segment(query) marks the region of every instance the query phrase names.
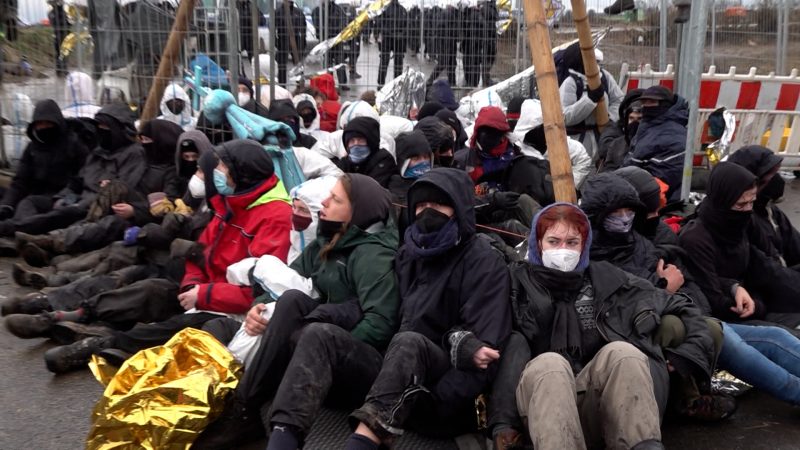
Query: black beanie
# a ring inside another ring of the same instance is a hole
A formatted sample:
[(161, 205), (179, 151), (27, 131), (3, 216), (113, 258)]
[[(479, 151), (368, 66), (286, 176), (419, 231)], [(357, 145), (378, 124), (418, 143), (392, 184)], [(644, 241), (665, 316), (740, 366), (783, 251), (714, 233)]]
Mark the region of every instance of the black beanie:
[(254, 90), (252, 81), (245, 77), (241, 76), (238, 80), (238, 84), (243, 85), (247, 87), (250, 93), (251, 97), (254, 95)]
[(443, 190), (437, 186), (431, 183), (419, 183), (414, 185), (408, 194), (408, 204), (410, 212), (414, 212), (418, 203), (429, 202), (436, 203), (447, 206), (454, 207), (453, 201), (449, 195)]
[(636, 189), (640, 200), (644, 205), (648, 212), (657, 212), (660, 208), (660, 202), (661, 190), (659, 185), (651, 174), (645, 170), (638, 167), (630, 166), (618, 169), (614, 173), (624, 179)]

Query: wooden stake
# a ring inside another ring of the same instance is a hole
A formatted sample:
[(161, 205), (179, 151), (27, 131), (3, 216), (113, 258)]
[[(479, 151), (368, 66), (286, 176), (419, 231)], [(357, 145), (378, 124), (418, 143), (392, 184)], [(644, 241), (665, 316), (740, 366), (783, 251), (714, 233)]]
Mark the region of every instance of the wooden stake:
[(144, 123), (152, 119), (157, 116), (161, 99), (166, 86), (171, 80), (174, 74), (174, 67), (179, 58), (182, 40), (187, 30), (188, 26), (195, 3), (195, 0), (181, 0), (170, 34), (163, 53), (154, 79), (148, 94), (145, 106), (141, 114), (141, 118), (140, 123)]
[[(594, 44), (585, 3), (584, 0), (571, 0), (574, 22), (575, 22), (578, 34), (585, 74), (588, 80), (588, 87), (592, 90), (601, 86), (601, 77), (599, 68), (594, 51)], [(604, 96), (597, 104), (595, 111), (595, 120), (598, 132), (602, 132), (609, 121), (607, 107)]]
[(567, 145), (567, 138), (560, 98), (558, 82), (554, 61), (552, 55), (552, 48), (543, 4), (543, 0), (524, 0), (524, 13), (538, 90), (542, 106), (545, 135), (548, 149), (550, 168), (555, 197), (556, 201), (573, 203), (577, 201), (572, 168)]

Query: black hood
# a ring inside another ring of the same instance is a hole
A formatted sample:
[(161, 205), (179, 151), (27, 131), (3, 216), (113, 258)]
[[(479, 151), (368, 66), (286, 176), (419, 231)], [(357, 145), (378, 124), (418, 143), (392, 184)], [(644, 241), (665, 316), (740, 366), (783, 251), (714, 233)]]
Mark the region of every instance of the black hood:
[(465, 171), (453, 168), (435, 168), (418, 178), (408, 191), (408, 206), (407, 211), (409, 224), (415, 221), (415, 207), (418, 201), (415, 197), (415, 192), (428, 185), (432, 185), (447, 194), (452, 201), (455, 211), (455, 216), (458, 222), (459, 232), (462, 241), (475, 234), (474, 188), (474, 184)]
[(295, 117), (299, 119), (300, 117), (292, 101), (287, 99), (283, 100), (276, 100), (271, 102), (268, 115), (268, 118), (274, 121), (281, 121), (281, 119), (288, 116)]
[[(104, 106), (95, 116), (95, 121), (106, 126), (110, 129), (111, 137), (111, 148), (101, 148), (101, 150), (113, 152), (129, 145), (134, 142), (134, 138), (136, 135), (135, 120), (133, 112), (126, 104), (120, 102), (117, 102)], [(98, 128), (98, 137), (101, 132)], [(97, 141), (102, 141), (99, 137)]]
[[(189, 150), (196, 151), (200, 157), (207, 153), (213, 153), (213, 146), (205, 134), (200, 131), (194, 130), (183, 132), (179, 137), (176, 145), (175, 154), (175, 162), (179, 175), (189, 178), (188, 171), (183, 167), (187, 164), (182, 158), (182, 153)], [(199, 167), (199, 158), (198, 163), (191, 165)]]
[(467, 137), (462, 124), (455, 113), (455, 112), (445, 109), (436, 113), (436, 116), (456, 131), (456, 142), (457, 146), (454, 150), (462, 148), (466, 145)]
[(643, 210), (643, 206), (635, 188), (623, 178), (613, 173), (601, 173), (587, 179), (581, 189), (581, 200), (580, 207), (587, 214), (594, 228), (599, 228), (610, 213), (621, 208), (630, 208), (636, 210)]
[(395, 145), (397, 157), (397, 164), (401, 169), (405, 161), (415, 156), (419, 156), (432, 153), (430, 145), (427, 140), (425, 134), (419, 130), (414, 130), (414, 131), (399, 134), (395, 139)]
[(782, 163), (783, 158), (777, 155), (769, 149), (765, 147), (757, 145), (752, 145), (740, 148), (729, 157), (727, 161), (741, 166), (745, 168), (760, 179), (778, 165)]
[[(437, 152), (444, 149), (451, 149), (455, 151), (454, 147), (455, 143), (453, 137), (451, 127), (437, 117), (427, 117), (419, 121), (415, 126), (415, 130), (421, 131), (428, 142), (431, 149)], [(399, 161), (399, 150), (398, 152), (398, 163)]]
[(379, 122), (372, 118), (368, 117), (356, 117), (350, 121), (344, 129), (342, 136), (342, 140), (346, 149), (350, 133), (355, 133), (362, 136), (366, 139), (372, 154), (378, 151), (380, 146), (380, 126)]
[(445, 109), (443, 105), (437, 101), (428, 101), (422, 105), (418, 112), (417, 116), (417, 120), (421, 120), (428, 117), (433, 116), (441, 110)]
[(626, 112), (630, 106), (630, 105), (639, 100), (639, 99), (644, 92), (644, 89), (633, 89), (627, 92), (623, 100), (620, 105), (618, 112), (619, 112), (619, 119), (618, 123), (619, 127), (623, 132), (627, 131), (628, 124), (628, 120)]
[(706, 191), (707, 195), (703, 202), (716, 209), (723, 211), (730, 210), (744, 192), (753, 187), (756, 181), (756, 176), (745, 168), (731, 162), (721, 162), (712, 170), (710, 174)]
[(34, 110), (32, 119), (27, 128), (27, 135), (32, 141), (36, 142), (32, 133), (33, 131), (34, 122), (45, 121), (54, 123), (61, 132), (65, 133), (67, 130), (66, 122), (57, 103), (51, 99), (46, 99), (37, 102)]
[(577, 42), (567, 47), (564, 51), (563, 58), (565, 66), (569, 69), (579, 73), (584, 74), (585, 72), (580, 46), (578, 42)]
[(148, 162), (152, 164), (174, 164), (174, 154), (179, 138), (183, 132), (182, 128), (173, 122), (159, 119), (154, 119), (143, 124), (139, 134), (148, 137), (154, 141), (150, 144), (143, 144)]
[[(207, 198), (210, 198), (209, 183), (213, 188), (213, 171), (220, 159), (227, 166), (231, 177), (236, 185), (235, 192), (237, 194), (253, 188), (270, 178), (274, 173), (274, 166), (270, 156), (259, 143), (249, 140), (240, 139), (224, 143), (216, 147), (210, 152), (201, 154), (199, 165), (203, 171), (206, 183)], [(216, 188), (212, 192), (217, 193)]]
[(613, 173), (623, 178), (635, 188), (641, 202), (644, 206), (646, 212), (656, 212), (660, 207), (660, 202), (661, 190), (659, 185), (651, 174), (645, 170), (634, 166), (630, 166), (618, 169), (613, 172)]
[(376, 223), (381, 222), (386, 223), (391, 211), (391, 194), (375, 180), (369, 176), (353, 173), (343, 175), (349, 179), (350, 186), (349, 197), (352, 207), (353, 214), (350, 223), (363, 230)]

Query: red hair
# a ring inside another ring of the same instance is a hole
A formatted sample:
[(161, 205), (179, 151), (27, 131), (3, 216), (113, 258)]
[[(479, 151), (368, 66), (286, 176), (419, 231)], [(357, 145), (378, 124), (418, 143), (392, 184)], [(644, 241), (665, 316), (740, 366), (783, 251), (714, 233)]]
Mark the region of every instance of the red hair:
[(575, 206), (563, 204), (550, 207), (541, 214), (536, 225), (536, 237), (537, 241), (541, 240), (547, 230), (559, 222), (564, 222), (578, 231), (584, 243), (587, 241), (589, 233), (589, 223), (584, 214)]

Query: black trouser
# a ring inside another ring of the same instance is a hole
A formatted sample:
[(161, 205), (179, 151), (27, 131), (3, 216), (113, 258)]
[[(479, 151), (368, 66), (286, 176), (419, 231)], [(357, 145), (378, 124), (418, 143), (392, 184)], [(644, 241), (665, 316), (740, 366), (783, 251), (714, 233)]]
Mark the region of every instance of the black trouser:
[(201, 312), (187, 314), (180, 314), (163, 321), (149, 324), (145, 323), (140, 323), (127, 331), (114, 333), (114, 338), (110, 346), (111, 347), (120, 349), (129, 353), (135, 353), (143, 349), (164, 344), (178, 332), (186, 328), (194, 328), (201, 329), (205, 323), (220, 317), (220, 315), (211, 313)]
[[(278, 81), (280, 85), (285, 85), (287, 81), (287, 66), (289, 53), (290, 52), (278, 49), (275, 54), (275, 57), (278, 68)], [(270, 80), (271, 82), (274, 80)]]
[(413, 332), (400, 332), (394, 336), (387, 351), (380, 373), (371, 388), (364, 404), (352, 414), (351, 418), (365, 424), (382, 439), (388, 439), (402, 429), (413, 429), (423, 434), (440, 437), (450, 437), (474, 430), (476, 426), (474, 399), (463, 399), (457, 404), (451, 403), (445, 404), (437, 399), (429, 389), (451, 368), (449, 357), (446, 351), (421, 334)]
[(149, 278), (134, 282), (126, 286), (99, 294), (87, 300), (83, 305), (89, 310), (89, 316), (92, 320), (101, 321), (118, 329), (129, 329), (139, 323), (147, 323), (164, 321), (183, 311), (177, 299), (179, 285), (176, 282), (161, 278)]
[(102, 293), (124, 286), (153, 275), (153, 269), (149, 266), (137, 266), (124, 267), (105, 275), (84, 277), (69, 284), (47, 292), (47, 298), (54, 310), (71, 311), (81, 307), (84, 301)]
[(517, 407), (516, 398), (516, 389), (525, 366), (531, 360), (531, 352), (527, 341), (523, 335), (517, 332), (512, 332), (500, 358), (497, 375), (493, 383), (487, 406), (487, 418), (489, 431), (494, 435), (502, 429), (513, 428), (519, 431), (524, 429)]
[(456, 47), (452, 46), (451, 48), (436, 57), (436, 65), (429, 78), (427, 84), (430, 85), (436, 80), (441, 72), (444, 71), (447, 76), (448, 82), (451, 86), (455, 87), (457, 83), (456, 74), (456, 66), (457, 62), (456, 57)]
[(235, 391), (236, 400), (241, 404), (251, 408), (258, 408), (265, 402), (274, 396), (292, 357), (295, 345), (299, 336), (299, 330), (306, 324), (304, 317), (318, 306), (318, 302), (298, 290), (288, 290), (278, 299), (274, 313), (264, 334), (249, 367), (247, 367)]
[(379, 85), (385, 84), (389, 61), (390, 57), (393, 57), (394, 78), (398, 77), (402, 72), (405, 53), (405, 47), (402, 40), (400, 40), (389, 38), (384, 38), (383, 42), (380, 45), (380, 54), (378, 79), (377, 81)]
[(29, 198), (22, 201), (27, 204), (22, 205), (24, 212), (15, 214), (15, 218), (0, 222), (0, 237), (8, 237), (13, 236), (15, 231), (19, 231), (31, 234), (42, 234), (56, 229), (65, 228), (74, 223), (86, 217), (88, 209), (81, 206), (75, 205), (57, 209), (52, 209), (52, 202), (49, 208), (45, 208), (45, 202), (40, 199), (26, 202)]
[(299, 432), (301, 440), (306, 436), (325, 402), (339, 407), (354, 408), (362, 403), (369, 389), (381, 369), (383, 357), (375, 348), (354, 338), (351, 333), (335, 325), (324, 323), (313, 323), (304, 327), (300, 333), (297, 345), (273, 400), (271, 413), (269, 419), (264, 421), (272, 426), (278, 424), (290, 425)]
[(66, 253), (81, 253), (99, 249), (123, 238), (125, 229), (131, 225), (127, 220), (113, 214), (102, 217), (98, 222), (83, 222), (72, 225), (65, 229), (63, 235)]

